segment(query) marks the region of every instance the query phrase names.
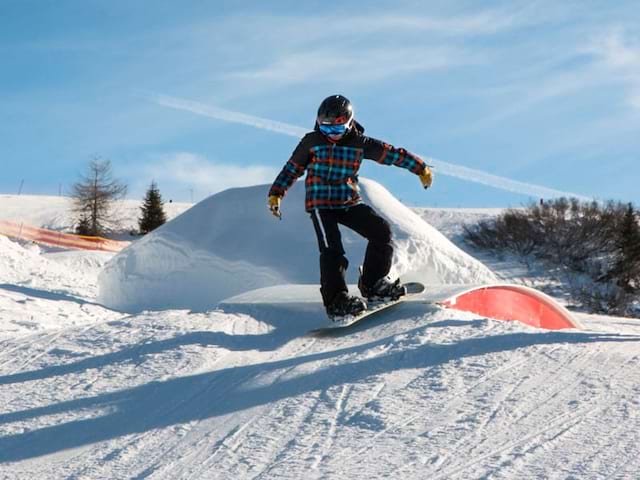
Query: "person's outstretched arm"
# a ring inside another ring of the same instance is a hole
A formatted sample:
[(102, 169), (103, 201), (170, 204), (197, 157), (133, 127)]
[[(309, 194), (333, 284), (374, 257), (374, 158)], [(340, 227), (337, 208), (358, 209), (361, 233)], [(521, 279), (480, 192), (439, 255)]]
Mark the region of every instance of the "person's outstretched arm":
[(406, 169), (419, 176), (424, 188), (429, 188), (432, 184), (433, 178), (433, 174), (430, 167), (418, 156), (410, 152), (403, 148), (397, 148), (391, 145), (376, 139), (364, 136), (363, 140), (364, 150), (364, 156), (381, 164), (388, 165), (392, 165)]
[(281, 213), (280, 207), (281, 199), (285, 196), (287, 191), (299, 177), (303, 175), (308, 164), (310, 155), (309, 150), (305, 136), (300, 142), (276, 178), (271, 187), (268, 194), (268, 205), (271, 212), (280, 219)]

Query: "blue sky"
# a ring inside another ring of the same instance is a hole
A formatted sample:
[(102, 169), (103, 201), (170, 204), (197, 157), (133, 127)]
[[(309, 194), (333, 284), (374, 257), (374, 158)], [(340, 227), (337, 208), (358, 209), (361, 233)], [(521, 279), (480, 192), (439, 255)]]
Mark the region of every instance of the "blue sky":
[(129, 184), (131, 198), (140, 198), (153, 178), (166, 199), (196, 201), (225, 188), (271, 182), (297, 143), (296, 132), (312, 127), (319, 102), (329, 94), (340, 93), (350, 98), (368, 134), (432, 159), (437, 171), (433, 189), (424, 192), (417, 178), (402, 170), (368, 162), (361, 173), (382, 183), (407, 204), (425, 206), (518, 206), (535, 197), (562, 193), (640, 203), (640, 133), (640, 3), (631, 1), (528, 2), (406, 1), (300, 2), (150, 1), (58, 1), (0, 0), (0, 193), (15, 193), (24, 179), (23, 193), (56, 195), (69, 190), (92, 156), (111, 159), (115, 175)]

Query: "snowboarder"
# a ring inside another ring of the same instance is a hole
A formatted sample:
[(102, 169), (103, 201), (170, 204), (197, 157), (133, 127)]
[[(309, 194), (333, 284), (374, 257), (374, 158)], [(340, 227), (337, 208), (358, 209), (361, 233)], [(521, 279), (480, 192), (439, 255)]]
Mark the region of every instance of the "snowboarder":
[(311, 218), (317, 235), (320, 253), (321, 294), (328, 316), (333, 319), (357, 314), (368, 307), (362, 298), (349, 295), (345, 279), (348, 263), (342, 243), (339, 224), (350, 228), (368, 240), (364, 261), (358, 284), (362, 296), (370, 301), (400, 298), (405, 292), (399, 280), (392, 281), (387, 277), (391, 267), (393, 252), (391, 232), (389, 223), (361, 200), (358, 184), (358, 171), (363, 159), (371, 159), (386, 165), (393, 165), (407, 169), (419, 176), (424, 189), (432, 185), (432, 170), (417, 156), (402, 148), (397, 148), (381, 141), (364, 135), (364, 128), (355, 119), (351, 102), (342, 95), (332, 95), (324, 100), (319, 107), (314, 130), (304, 136), (275, 180), (268, 193), (268, 207), (276, 217), (281, 218), (281, 200), (294, 182), (306, 172), (306, 188), (305, 207)]

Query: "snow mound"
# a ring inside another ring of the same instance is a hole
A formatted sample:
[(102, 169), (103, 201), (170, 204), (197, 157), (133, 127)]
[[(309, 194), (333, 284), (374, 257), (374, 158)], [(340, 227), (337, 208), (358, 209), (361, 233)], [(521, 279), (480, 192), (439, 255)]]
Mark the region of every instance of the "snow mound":
[(113, 253), (92, 251), (82, 251), (45, 253), (38, 245), (31, 243), (20, 244), (0, 235), (0, 287), (17, 286), (44, 291), (51, 291), (52, 285), (56, 285), (56, 292), (65, 293), (85, 298), (93, 298), (96, 294), (95, 282), (91, 280), (108, 260), (113, 257)]
[[(297, 181), (283, 202), (283, 220), (278, 222), (266, 209), (267, 185), (230, 189), (210, 197), (119, 253), (106, 265), (99, 278), (99, 301), (111, 308), (132, 312), (148, 309), (185, 308), (203, 310), (213, 308), (221, 300), (253, 289), (281, 284), (298, 283), (317, 284), (319, 275), (317, 240), (312, 224), (304, 208), (304, 186)], [(394, 234), (395, 254), (393, 275), (400, 275), (405, 279), (437, 284), (495, 282), (495, 277), (489, 269), (453, 245), (450, 241), (395, 198), (382, 185), (362, 178), (362, 198), (390, 222)], [(363, 259), (366, 242), (356, 234), (344, 228), (343, 243), (351, 265), (347, 278), (350, 283), (357, 281), (357, 266)]]

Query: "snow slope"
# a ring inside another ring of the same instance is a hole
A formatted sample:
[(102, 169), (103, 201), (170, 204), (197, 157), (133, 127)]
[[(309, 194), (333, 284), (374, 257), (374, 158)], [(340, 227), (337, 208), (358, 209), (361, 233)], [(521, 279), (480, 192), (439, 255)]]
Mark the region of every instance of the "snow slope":
[[(100, 302), (114, 309), (133, 312), (146, 309), (185, 308), (200, 310), (211, 308), (224, 298), (253, 289), (279, 284), (302, 283), (317, 283), (319, 274), (317, 240), (310, 220), (304, 210), (304, 186), (298, 181), (284, 200), (282, 221), (277, 221), (266, 209), (267, 186), (232, 189), (212, 196), (117, 255), (106, 267), (100, 278)], [(415, 280), (427, 283), (483, 283), (495, 281), (495, 277), (488, 268), (455, 246), (445, 237), (396, 199), (378, 183), (362, 178), (362, 195), (366, 203), (372, 206), (390, 222), (394, 234), (395, 252), (393, 275), (402, 275), (406, 281)], [(347, 280), (354, 284), (357, 280), (357, 266), (364, 256), (365, 240), (350, 231), (344, 231), (344, 247), (352, 264)]]
[(148, 478), (157, 479), (300, 479), (384, 478), (429, 479), (601, 478), (635, 479), (640, 468), (640, 396), (638, 365), (640, 358), (640, 323), (629, 319), (578, 315), (587, 330), (550, 332), (421, 304), (407, 304), (348, 330), (323, 336), (306, 335), (323, 320), (320, 304), (236, 303), (198, 313), (177, 309), (127, 315), (96, 305), (97, 273), (105, 260), (89, 252), (68, 252), (52, 255), (0, 239), (0, 478), (79, 479)]
[[(0, 195), (0, 220), (7, 220), (57, 231), (73, 231), (74, 217), (72, 211), (73, 204), (70, 197), (54, 196), (22, 195)], [(114, 216), (119, 219), (120, 227), (124, 233), (138, 229), (137, 219), (140, 215), (140, 208), (142, 200), (125, 200), (114, 203)], [(165, 202), (164, 209), (168, 219), (171, 219), (187, 210), (193, 204), (177, 202)]]

